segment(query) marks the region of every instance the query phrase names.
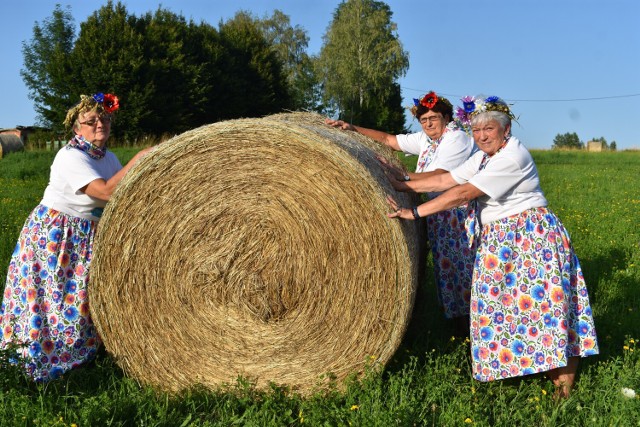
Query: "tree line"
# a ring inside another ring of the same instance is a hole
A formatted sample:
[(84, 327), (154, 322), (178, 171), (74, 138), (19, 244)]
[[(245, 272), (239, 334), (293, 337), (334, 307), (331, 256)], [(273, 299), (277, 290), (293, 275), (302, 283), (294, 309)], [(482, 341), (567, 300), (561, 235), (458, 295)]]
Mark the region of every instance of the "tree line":
[(134, 141), (151, 136), (174, 135), (205, 124), (242, 117), (258, 117), (278, 112), (304, 110), (339, 116), (364, 126), (381, 128), (398, 133), (404, 130), (404, 112), (398, 80), (408, 70), (408, 57), (397, 36), (391, 10), (384, 2), (371, 0), (346, 0), (339, 5), (323, 39), (324, 43), (318, 56), (307, 54), (309, 37), (301, 26), (292, 26), (288, 16), (276, 9), (271, 16), (259, 18), (240, 10), (233, 18), (214, 26), (206, 22), (197, 23), (162, 7), (139, 16), (129, 13), (123, 3), (110, 0), (80, 24), (80, 30), (77, 35), (70, 7), (55, 6), (51, 16), (33, 26), (33, 38), (22, 45), (24, 64), (21, 74), (35, 108), (39, 125), (47, 128), (57, 135), (64, 134), (63, 123), (67, 110), (79, 101), (79, 95), (100, 92), (118, 94), (121, 106), (112, 133), (116, 139)]

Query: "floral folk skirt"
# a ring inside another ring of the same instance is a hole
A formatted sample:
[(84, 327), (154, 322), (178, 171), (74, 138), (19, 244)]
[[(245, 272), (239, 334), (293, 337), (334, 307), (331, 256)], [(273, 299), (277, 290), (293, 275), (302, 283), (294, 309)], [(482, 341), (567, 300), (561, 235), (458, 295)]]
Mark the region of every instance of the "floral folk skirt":
[(68, 370), (94, 357), (100, 342), (90, 316), (87, 296), (88, 270), (92, 255), (92, 243), (97, 225), (92, 221), (71, 216), (39, 204), (26, 220), (10, 262), (0, 314), (2, 325), (2, 338), (0, 345), (1, 349), (14, 348), (17, 352), (17, 363), (24, 364), (27, 374), (38, 382), (57, 378)]
[(434, 261), (434, 270), (438, 294), (439, 302), (443, 309), (445, 317), (452, 318), (469, 315), (469, 310), (471, 291), (471, 285), (476, 248), (469, 248), (467, 235), (465, 227), (466, 207), (457, 207), (427, 217), (427, 230)]
[(555, 214), (545, 208), (534, 208), (512, 216), (484, 225), (475, 263), (471, 301), (471, 338), (473, 375), (477, 380), (487, 381), (542, 372), (566, 366), (568, 357), (583, 357), (599, 353), (592, 312), (584, 279), (578, 259), (573, 250), (568, 233)]

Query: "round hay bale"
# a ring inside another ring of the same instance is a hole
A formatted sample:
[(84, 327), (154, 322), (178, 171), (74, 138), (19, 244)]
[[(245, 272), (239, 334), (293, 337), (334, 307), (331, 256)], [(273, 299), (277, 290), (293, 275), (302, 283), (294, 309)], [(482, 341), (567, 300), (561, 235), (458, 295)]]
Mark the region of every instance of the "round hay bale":
[(375, 157), (376, 153), (393, 154), (364, 136), (327, 127), (319, 114), (291, 113), (260, 118), (221, 122), (189, 131), (162, 144), (130, 170), (105, 209), (96, 238), (90, 290), (92, 316), (108, 351), (127, 374), (141, 382), (171, 393), (198, 384), (211, 388), (232, 383), (242, 376), (262, 388), (271, 382), (288, 386), (302, 394), (311, 391), (332, 375), (341, 383), (349, 374), (362, 372), (367, 364), (385, 364), (396, 351), (410, 319), (417, 282), (417, 241), (413, 222), (387, 219), (386, 194), (393, 194), (407, 206), (414, 202), (410, 196), (393, 191)]
[(18, 136), (11, 134), (2, 134), (0, 137), (0, 158), (7, 154), (12, 152), (16, 152), (24, 150), (24, 145), (22, 141)]

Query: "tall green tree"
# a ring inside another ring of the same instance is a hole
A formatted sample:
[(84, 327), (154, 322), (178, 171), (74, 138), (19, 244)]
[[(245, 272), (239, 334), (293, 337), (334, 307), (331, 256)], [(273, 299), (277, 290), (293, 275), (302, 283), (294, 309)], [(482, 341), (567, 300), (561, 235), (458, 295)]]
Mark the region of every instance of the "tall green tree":
[(263, 33), (251, 15), (245, 12), (238, 12), (233, 18), (219, 25), (219, 32), (228, 60), (223, 64), (226, 78), (225, 85), (218, 94), (219, 100), (223, 102), (226, 108), (225, 116), (220, 118), (251, 117), (256, 117), (279, 112), (292, 107), (290, 93), (288, 89), (282, 63), (265, 38)]
[(290, 107), (294, 110), (318, 111), (322, 109), (322, 102), (319, 90), (319, 82), (315, 72), (314, 58), (308, 55), (307, 51), (309, 39), (306, 30), (298, 25), (292, 26), (288, 15), (279, 10), (274, 10), (273, 15), (256, 21), (263, 33), (268, 44), (273, 48), (283, 65), (283, 69), (292, 99)]
[(577, 134), (575, 133), (570, 133), (560, 134), (556, 135), (553, 141), (552, 149), (579, 149), (583, 148), (583, 144), (580, 140)]
[(227, 77), (225, 71), (226, 64), (229, 60), (227, 49), (223, 45), (220, 35), (216, 28), (207, 23), (203, 22), (197, 25), (190, 23), (188, 39), (184, 46), (185, 57), (189, 68), (186, 76), (189, 80), (188, 90), (189, 94), (189, 105), (185, 107), (189, 115), (191, 126), (195, 127), (221, 120), (228, 117), (227, 106), (219, 94), (228, 93), (229, 88), (226, 84)]
[[(392, 22), (392, 12), (388, 5), (381, 1), (369, 0), (345, 0), (337, 7), (328, 31), (324, 36), (324, 43), (317, 63), (326, 101), (336, 106), (342, 118), (367, 127), (380, 127), (390, 132), (401, 132), (404, 128), (404, 110), (397, 96), (397, 80), (406, 73), (408, 66), (408, 53), (404, 51), (396, 32), (396, 24)], [(379, 117), (372, 117), (371, 112), (376, 112), (385, 118), (381, 123)]]
[(56, 5), (51, 16), (47, 18), (41, 23), (36, 22), (33, 28), (33, 38), (28, 42), (23, 42), (22, 47), (24, 66), (20, 73), (28, 89), (29, 98), (34, 101), (34, 107), (38, 124), (58, 130), (62, 130), (66, 112), (71, 102), (69, 73), (71, 69), (71, 63), (69, 56), (73, 48), (75, 35), (73, 18), (69, 7), (62, 9), (61, 5)]
[(140, 30), (140, 20), (129, 13), (121, 2), (108, 2), (81, 23), (80, 32), (72, 53), (73, 66), (72, 75), (74, 86), (72, 92), (74, 96), (98, 92), (113, 93), (119, 96), (121, 104), (117, 117), (117, 125), (113, 126), (112, 135), (133, 140), (140, 133), (145, 118), (154, 113), (149, 108), (152, 104), (153, 88), (141, 77), (146, 64), (144, 32)]
[(153, 13), (148, 13), (141, 17), (137, 25), (144, 41), (144, 61), (141, 66), (138, 81), (144, 85), (147, 102), (146, 114), (141, 117), (140, 126), (152, 134), (181, 133), (194, 126), (194, 118), (197, 110), (192, 107), (201, 95), (196, 88), (201, 65), (194, 56), (193, 45), (197, 44), (195, 35), (196, 27), (192, 22), (188, 22), (181, 16), (160, 7)]

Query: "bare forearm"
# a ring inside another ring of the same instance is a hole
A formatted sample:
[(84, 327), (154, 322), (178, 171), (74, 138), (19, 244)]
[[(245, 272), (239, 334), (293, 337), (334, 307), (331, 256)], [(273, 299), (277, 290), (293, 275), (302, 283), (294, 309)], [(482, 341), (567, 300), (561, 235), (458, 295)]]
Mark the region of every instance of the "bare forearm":
[[(484, 195), (484, 193), (473, 185), (469, 183), (465, 183), (454, 187), (433, 199), (416, 207), (403, 207), (398, 204), (393, 197), (387, 195), (387, 201), (394, 212), (386, 214), (390, 218), (398, 218), (411, 220), (430, 215), (458, 206), (464, 205), (470, 201)], [(419, 214), (416, 217), (415, 213)]]
[(422, 179), (442, 174), (447, 173), (447, 171), (443, 169), (437, 169), (437, 170), (425, 172), (407, 172), (406, 176), (409, 176), (410, 180), (414, 180), (413, 181)]
[(398, 144), (397, 139), (395, 136), (382, 131), (351, 125), (355, 130), (359, 133), (375, 140), (380, 143), (385, 145), (394, 150), (400, 151), (400, 148)]
[(327, 118), (325, 120), (325, 124), (334, 127), (359, 133), (368, 137), (397, 151), (400, 151), (396, 136), (385, 132), (353, 125), (343, 120), (335, 120)]
[(418, 214), (422, 217), (430, 215), (456, 207), (468, 203), (468, 198), (459, 187), (455, 187), (418, 206)]
[(404, 182), (392, 181), (392, 185), (399, 191), (419, 192), (419, 193), (430, 192), (438, 192), (447, 190), (459, 184), (452, 178), (450, 173), (439, 173), (437, 174), (433, 174), (426, 176), (426, 174), (410, 174), (410, 180)]
[(120, 182), (132, 167), (153, 148), (151, 147), (139, 152), (122, 168), (110, 178), (106, 180), (102, 179), (96, 179), (80, 190), (92, 197), (105, 201), (109, 201), (116, 188)]

